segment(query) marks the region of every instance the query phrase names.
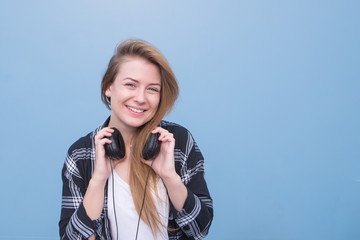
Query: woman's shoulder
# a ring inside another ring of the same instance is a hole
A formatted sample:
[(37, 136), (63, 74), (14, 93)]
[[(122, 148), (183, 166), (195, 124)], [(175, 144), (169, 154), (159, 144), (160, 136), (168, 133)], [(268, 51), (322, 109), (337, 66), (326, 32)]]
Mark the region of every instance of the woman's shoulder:
[(193, 136), (187, 128), (179, 124), (172, 122), (164, 120), (163, 120), (160, 125), (163, 128), (167, 130), (173, 134), (176, 141), (176, 145), (185, 147), (189, 142), (192, 143), (194, 142)]
[(167, 121), (161, 121), (161, 127), (167, 130), (173, 134), (175, 139), (175, 160), (177, 162), (176, 167), (178, 173), (184, 164), (189, 168), (193, 168), (198, 165), (199, 161), (203, 161), (203, 157), (197, 144), (192, 135), (188, 129), (176, 123), (171, 122)]
[(67, 155), (65, 159), (64, 166), (62, 172), (63, 176), (69, 179), (78, 180), (82, 180), (76, 184), (82, 184), (85, 182), (89, 182), (91, 177), (92, 167), (92, 151), (93, 153), (92, 146), (92, 132), (82, 137), (77, 140), (69, 147)]
[(160, 128), (161, 127), (167, 130), (175, 135), (180, 136), (186, 136), (191, 133), (188, 130), (188, 129), (181, 125), (176, 123), (164, 120), (162, 120), (160, 124)]
[(77, 140), (69, 147), (68, 152), (69, 156), (78, 156), (79, 153), (85, 154), (83, 153), (91, 152), (92, 148), (92, 138), (93, 132), (91, 132), (86, 135), (82, 137), (81, 137)]
[(91, 151), (94, 146), (94, 137), (97, 133), (103, 126), (103, 124), (102, 124), (95, 129), (84, 136), (81, 137), (73, 143), (70, 147), (68, 151), (69, 155), (71, 155), (71, 153), (81, 151)]

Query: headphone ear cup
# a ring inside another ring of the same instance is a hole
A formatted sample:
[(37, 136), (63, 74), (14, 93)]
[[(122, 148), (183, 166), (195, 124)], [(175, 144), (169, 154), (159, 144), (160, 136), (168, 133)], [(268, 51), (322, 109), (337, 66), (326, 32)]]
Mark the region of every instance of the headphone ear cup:
[(105, 151), (108, 157), (112, 159), (119, 160), (125, 157), (125, 144), (121, 134), (119, 130), (114, 127), (111, 128), (115, 130), (114, 131), (112, 134), (112, 136), (108, 137), (106, 137), (112, 141), (112, 143), (110, 144), (106, 144), (104, 145)]
[(161, 142), (158, 139), (160, 135), (159, 133), (154, 133), (156, 134), (150, 134), (150, 135), (146, 143), (142, 153), (143, 157), (145, 160), (154, 159), (157, 155), (159, 153), (160, 149)]

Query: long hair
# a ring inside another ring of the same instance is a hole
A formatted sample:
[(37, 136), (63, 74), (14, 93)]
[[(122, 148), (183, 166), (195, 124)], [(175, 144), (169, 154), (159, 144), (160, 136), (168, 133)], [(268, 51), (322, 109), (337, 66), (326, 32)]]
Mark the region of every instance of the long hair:
[[(111, 110), (110, 98), (105, 95), (105, 92), (115, 80), (121, 65), (126, 57), (140, 57), (147, 60), (155, 65), (159, 68), (161, 79), (160, 101), (155, 115), (146, 123), (138, 128), (133, 140), (133, 145), (131, 154), (130, 173), (130, 187), (135, 207), (139, 215), (145, 188), (145, 184), (147, 173), (150, 168), (139, 160), (142, 158), (142, 150), (152, 130), (156, 128), (165, 115), (170, 112), (178, 96), (179, 90), (175, 76), (167, 61), (160, 51), (145, 41), (138, 39), (131, 39), (123, 42), (118, 46), (108, 65), (107, 69), (102, 80), (101, 87), (101, 98), (107, 108)], [(155, 200), (151, 193), (154, 192), (157, 197), (157, 188), (156, 190), (157, 178), (155, 172), (151, 170), (148, 186), (150, 191), (146, 191), (146, 200), (144, 204), (143, 211), (141, 218), (151, 229), (154, 235), (159, 234), (161, 224), (159, 215), (156, 210)]]

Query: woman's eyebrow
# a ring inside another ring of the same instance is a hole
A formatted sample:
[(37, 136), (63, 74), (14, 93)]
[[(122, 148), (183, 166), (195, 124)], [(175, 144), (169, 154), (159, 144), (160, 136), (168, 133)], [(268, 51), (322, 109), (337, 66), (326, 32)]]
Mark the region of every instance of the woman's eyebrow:
[(148, 85), (156, 85), (161, 86), (161, 84), (157, 83), (151, 83)]
[(126, 77), (122, 80), (130, 80), (134, 81), (138, 83), (139, 81), (131, 77)]
[[(133, 82), (139, 83), (139, 80), (135, 79), (131, 77), (126, 77), (122, 80), (128, 80), (135, 81)], [(148, 85), (156, 85), (161, 86), (161, 83), (151, 83)]]

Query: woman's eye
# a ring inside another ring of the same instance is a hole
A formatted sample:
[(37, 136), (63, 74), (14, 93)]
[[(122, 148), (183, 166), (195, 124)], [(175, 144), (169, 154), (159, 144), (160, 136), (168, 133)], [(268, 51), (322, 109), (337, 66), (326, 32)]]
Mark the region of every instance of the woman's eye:
[(150, 87), (149, 89), (148, 87), (149, 90), (155, 92), (159, 92), (159, 89)]
[(125, 86), (134, 87), (135, 87), (135, 85), (131, 83), (126, 83)]

